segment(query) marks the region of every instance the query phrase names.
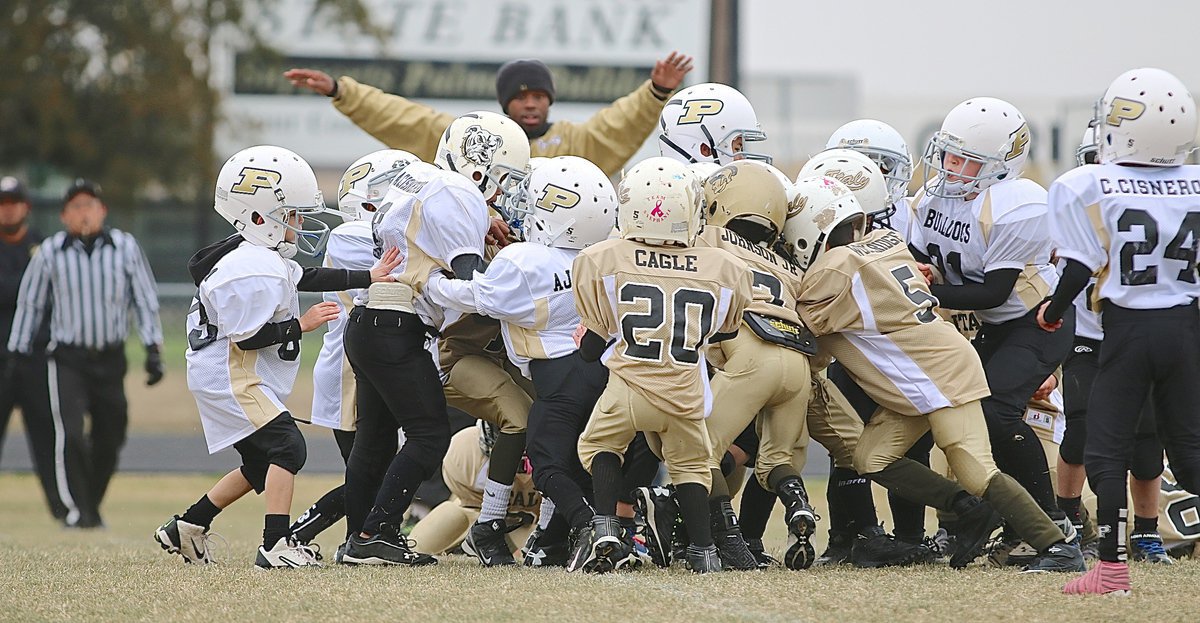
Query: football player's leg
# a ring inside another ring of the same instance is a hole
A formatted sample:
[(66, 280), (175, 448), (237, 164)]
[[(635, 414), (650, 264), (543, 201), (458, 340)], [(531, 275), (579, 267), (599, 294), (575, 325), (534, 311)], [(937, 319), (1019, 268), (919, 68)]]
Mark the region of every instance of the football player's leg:
[(1056, 494), (1059, 507), (1078, 528), (1083, 525), (1081, 498), (1086, 476), (1083, 465), (1087, 425), (1086, 415), (1093, 382), (1098, 368), (1100, 341), (1076, 336), (1073, 351), (1063, 363), (1062, 385), (1064, 402), (1065, 428), (1057, 457)]
[(478, 510), (464, 508), (455, 498), (439, 504), (417, 523), (408, 537), (412, 542), (413, 550), (422, 553), (436, 555), (444, 553), (454, 548), (463, 542), (470, 527), (477, 520)]
[(986, 354), (984, 365), (991, 395), (982, 401), (996, 464), (1004, 472), (1009, 474), (1024, 486), (1046, 513), (1057, 519), (1065, 517), (1058, 507), (1049, 476), (1049, 467), (1037, 436), (1024, 420), (1027, 403), (1034, 392), (1058, 367), (1070, 352), (1073, 341), (1073, 310), (1069, 310), (1059, 331), (1047, 333), (1027, 319), (1014, 320), (998, 327), (985, 325), (976, 340), (982, 358)]
[(623, 455), (636, 433), (633, 408), (635, 394), (618, 376), (611, 375), (606, 388), (598, 400), (577, 445), (581, 465), (592, 474), (596, 513), (587, 530), (572, 532), (573, 548), (567, 567), (568, 571), (610, 571), (629, 556), (625, 550), (624, 531), (615, 512), (623, 483), (621, 468)]
[[(327, 492), (303, 513), (289, 529), (293, 538), (301, 543), (307, 544), (313, 541), (319, 534), (333, 525), (345, 515), (345, 488), (344, 483)], [(348, 463), (353, 446), (355, 432), (334, 429), (333, 433), (344, 463)]]
[[(1200, 494), (1200, 417), (1196, 411), (1196, 406), (1200, 401), (1200, 385), (1194, 381), (1200, 377), (1200, 352), (1189, 346), (1177, 347), (1181, 351), (1173, 365), (1169, 362), (1158, 362), (1160, 371), (1153, 390), (1153, 407), (1159, 439), (1162, 439), (1171, 468), (1178, 484), (1186, 490), (1195, 494)], [(1179, 336), (1180, 344), (1195, 344), (1188, 340), (1198, 332), (1190, 327), (1186, 333)]]
[(1143, 411), (1139, 421), (1131, 470), (1130, 495), (1133, 503), (1134, 517), (1133, 528), (1130, 538), (1131, 550), (1133, 559), (1162, 564), (1173, 564), (1171, 558), (1167, 555), (1158, 526), (1160, 489), (1163, 470), (1163, 447), (1157, 436), (1152, 406)]
[[(679, 510), (690, 539), (686, 554), (689, 567), (695, 572), (720, 571), (720, 563), (712, 564), (717, 560), (711, 527), (707, 498), (712, 479), (712, 475), (708, 468), (710, 441), (702, 419), (685, 419), (662, 413), (653, 413), (662, 429), (659, 433), (662, 454), (672, 481), (675, 485)], [(639, 414), (638, 423), (642, 428), (642, 420)]]
[[(778, 390), (782, 375), (769, 364), (775, 358), (769, 347), (751, 333), (747, 332), (722, 345), (728, 358), (723, 371), (718, 371), (710, 381), (713, 398), (711, 414), (705, 421), (711, 445), (709, 465), (712, 483), (710, 496), (715, 506), (729, 501), (730, 492), (723, 475), (723, 460), (731, 470), (733, 465), (732, 459), (726, 459), (727, 451), (738, 435), (753, 422), (757, 413)], [(759, 359), (758, 355), (765, 356), (766, 360)]]

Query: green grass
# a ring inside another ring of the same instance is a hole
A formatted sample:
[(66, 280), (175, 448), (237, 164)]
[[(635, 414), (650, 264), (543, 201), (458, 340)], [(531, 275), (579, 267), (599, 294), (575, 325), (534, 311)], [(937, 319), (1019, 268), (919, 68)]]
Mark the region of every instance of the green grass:
[[(603, 576), (568, 574), (560, 570), (484, 569), (465, 557), (443, 557), (439, 565), (421, 569), (325, 567), (321, 569), (261, 572), (252, 567), (252, 559), (261, 528), (262, 500), (245, 499), (224, 512), (213, 526), (229, 540), (220, 565), (204, 568), (188, 566), (161, 551), (149, 536), (160, 522), (188, 506), (217, 476), (163, 476), (117, 475), (104, 508), (108, 529), (95, 532), (64, 531), (49, 519), (31, 476), (0, 473), (0, 620), (203, 621), (524, 621), (902, 621), (1193, 621), (1200, 610), (1200, 561), (1186, 561), (1169, 568), (1134, 565), (1135, 595), (1128, 599), (1066, 597), (1059, 593), (1066, 576), (1023, 576), (1011, 570), (977, 566), (958, 573), (942, 565), (900, 570), (787, 570), (695, 576), (679, 569), (651, 570)], [(332, 477), (298, 478), (295, 512), (337, 482)], [(782, 533), (776, 517), (768, 533), (768, 550), (783, 547)], [(339, 526), (319, 539), (326, 552), (333, 551)]]

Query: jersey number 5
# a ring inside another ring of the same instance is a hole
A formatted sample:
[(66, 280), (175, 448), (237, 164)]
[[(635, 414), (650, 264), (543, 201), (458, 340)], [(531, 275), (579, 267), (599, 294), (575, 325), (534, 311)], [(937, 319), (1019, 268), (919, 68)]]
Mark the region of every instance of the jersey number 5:
[(904, 295), (918, 308), (914, 315), (919, 322), (924, 324), (932, 322), (938, 317), (932, 308), (939, 304), (937, 298), (923, 290), (911, 287), (908, 282), (916, 277), (908, 265), (900, 265), (890, 271), (892, 276), (896, 279)]
[[(621, 316), (620, 323), (623, 339), (626, 344), (625, 355), (631, 358), (650, 361), (663, 361), (663, 339), (670, 339), (670, 358), (677, 363), (691, 365), (699, 363), (699, 343), (711, 332), (716, 301), (711, 292), (686, 288), (675, 289), (668, 297), (658, 285), (626, 283), (619, 289), (619, 302), (629, 304), (645, 301), (647, 307), (645, 313), (627, 312)], [(689, 309), (695, 307), (700, 324), (698, 333), (689, 332)], [(688, 335), (696, 336), (689, 344)], [(664, 327), (669, 327), (669, 334), (665, 334)]]

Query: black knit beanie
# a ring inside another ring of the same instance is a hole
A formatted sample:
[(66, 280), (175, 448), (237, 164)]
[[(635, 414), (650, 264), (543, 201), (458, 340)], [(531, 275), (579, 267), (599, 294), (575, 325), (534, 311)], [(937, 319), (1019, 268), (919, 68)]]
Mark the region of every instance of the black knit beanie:
[(506, 63), (497, 71), (496, 85), (497, 97), (503, 111), (507, 113), (507, 104), (523, 91), (543, 91), (547, 93), (551, 104), (555, 101), (555, 87), (550, 71), (546, 65), (539, 60), (531, 59), (518, 59)]

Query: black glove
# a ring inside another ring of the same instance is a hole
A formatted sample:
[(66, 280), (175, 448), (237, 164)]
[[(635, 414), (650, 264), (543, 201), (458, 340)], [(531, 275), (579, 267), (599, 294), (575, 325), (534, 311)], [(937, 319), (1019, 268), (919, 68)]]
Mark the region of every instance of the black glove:
[(159, 345), (153, 344), (146, 347), (146, 356), (144, 368), (147, 374), (147, 385), (152, 386), (160, 382), (164, 375), (164, 371)]

